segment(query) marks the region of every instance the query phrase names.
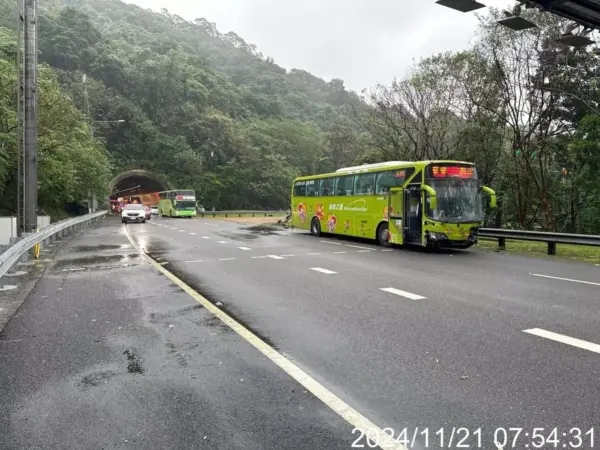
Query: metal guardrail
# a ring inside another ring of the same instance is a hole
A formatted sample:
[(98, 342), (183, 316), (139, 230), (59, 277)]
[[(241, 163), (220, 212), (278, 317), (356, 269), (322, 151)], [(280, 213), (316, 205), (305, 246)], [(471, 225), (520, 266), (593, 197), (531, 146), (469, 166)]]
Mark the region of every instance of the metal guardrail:
[(0, 278), (28, 251), (36, 245), (55, 238), (57, 234), (62, 236), (66, 230), (68, 232), (75, 228), (79, 228), (88, 224), (97, 219), (106, 215), (107, 211), (100, 212), (86, 215), (60, 221), (48, 226), (36, 233), (32, 233), (24, 237), (0, 255)]
[(231, 217), (237, 216), (239, 217), (251, 215), (252, 217), (261, 216), (267, 217), (277, 215), (286, 215), (289, 213), (287, 211), (277, 210), (272, 211), (256, 210), (227, 210), (225, 211), (198, 211), (196, 216), (205, 217), (210, 216), (214, 217), (219, 216)]
[(548, 255), (556, 255), (556, 244), (566, 244), (588, 246), (600, 246), (600, 236), (592, 235), (570, 234), (565, 233), (547, 232), (525, 231), (504, 229), (484, 228), (480, 228), (477, 235), (482, 238), (498, 240), (499, 248), (506, 249), (506, 239), (528, 241), (545, 242), (548, 246)]

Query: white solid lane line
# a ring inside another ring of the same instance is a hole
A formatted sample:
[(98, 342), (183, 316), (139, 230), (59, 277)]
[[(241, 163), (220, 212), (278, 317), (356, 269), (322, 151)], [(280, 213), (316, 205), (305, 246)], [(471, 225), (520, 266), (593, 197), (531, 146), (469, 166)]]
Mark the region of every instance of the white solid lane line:
[(251, 249), (252, 248), (244, 247), (237, 247), (240, 249), (246, 251), (250, 251)]
[(402, 296), (408, 298), (412, 300), (421, 300), (427, 298), (422, 296), (390, 287), (391, 288), (380, 288), (380, 290), (400, 296)]
[(569, 345), (573, 346), (593, 352), (600, 353), (600, 345), (586, 341), (578, 339), (563, 335), (538, 328), (523, 330), (523, 332), (552, 340)]
[(325, 274), (334, 274), (338, 273), (327, 269), (316, 267), (318, 268), (311, 268), (311, 270), (319, 272)]
[(539, 274), (536, 274), (530, 273), (530, 275), (540, 277), (559, 280), (579, 283), (600, 286), (600, 283), (573, 279), (558, 277), (551, 276)]

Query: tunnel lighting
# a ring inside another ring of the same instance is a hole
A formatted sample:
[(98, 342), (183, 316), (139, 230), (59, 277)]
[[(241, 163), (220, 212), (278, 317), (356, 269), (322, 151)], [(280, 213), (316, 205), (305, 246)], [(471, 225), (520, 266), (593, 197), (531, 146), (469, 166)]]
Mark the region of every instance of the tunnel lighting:
[(523, 18), (511, 13), (505, 12), (505, 18), (498, 21), (497, 23), (513, 30), (518, 31), (529, 29), (537, 27), (537, 25)]
[(574, 47), (583, 47), (591, 44), (595, 42), (584, 36), (579, 36), (569, 33), (567, 33), (558, 38), (554, 40), (555, 42), (567, 45)]
[(438, 4), (464, 13), (469, 12), (485, 7), (486, 6), (474, 0), (439, 0), (435, 2)]

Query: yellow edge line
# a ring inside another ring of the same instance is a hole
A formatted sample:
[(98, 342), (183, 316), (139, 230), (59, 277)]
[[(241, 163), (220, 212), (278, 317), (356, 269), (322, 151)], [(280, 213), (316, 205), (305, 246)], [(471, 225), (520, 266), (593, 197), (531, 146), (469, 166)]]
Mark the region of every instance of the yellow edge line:
[(391, 436), (346, 403), (289, 360), (228, 315), (146, 254), (134, 241), (127, 228), (125, 227), (127, 237), (134, 248), (157, 270), (162, 273), (186, 292), (201, 305), (212, 313), (284, 371), (298, 382), (335, 412), (356, 428), (362, 432), (381, 449), (400, 450), (408, 450), (405, 446), (399, 443)]

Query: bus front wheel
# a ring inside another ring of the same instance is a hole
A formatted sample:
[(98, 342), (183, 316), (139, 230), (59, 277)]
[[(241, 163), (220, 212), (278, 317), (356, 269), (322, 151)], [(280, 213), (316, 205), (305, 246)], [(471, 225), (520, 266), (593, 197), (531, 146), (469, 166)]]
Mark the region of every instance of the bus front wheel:
[(319, 221), (317, 218), (313, 218), (311, 225), (311, 234), (318, 237), (319, 236), (321, 235), (321, 226)]
[(384, 247), (389, 247), (390, 245), (390, 235), (387, 223), (381, 223), (377, 230), (377, 240), (379, 244), (380, 245)]

